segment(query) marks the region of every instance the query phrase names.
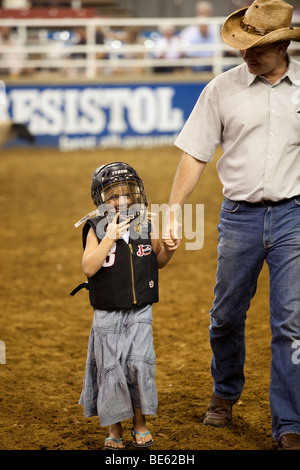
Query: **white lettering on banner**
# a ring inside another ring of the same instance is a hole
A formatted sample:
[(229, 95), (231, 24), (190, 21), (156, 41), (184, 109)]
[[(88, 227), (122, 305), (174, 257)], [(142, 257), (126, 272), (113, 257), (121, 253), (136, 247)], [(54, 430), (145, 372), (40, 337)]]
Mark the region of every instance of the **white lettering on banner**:
[(97, 147), (97, 142), (96, 137), (92, 136), (84, 137), (77, 137), (69, 138), (66, 136), (60, 136), (59, 139), (59, 149), (63, 151), (68, 151), (82, 149), (89, 150), (93, 149)]
[(82, 132), (87, 133), (97, 134), (102, 132), (105, 128), (106, 120), (105, 114), (99, 106), (105, 101), (101, 99), (101, 92), (95, 90), (91, 88), (86, 88), (80, 95), (80, 99), (79, 106), (83, 114), (81, 120)]
[(108, 123), (108, 131), (112, 133), (124, 133), (127, 129), (127, 125), (125, 117), (124, 110), (129, 107), (131, 89), (125, 89), (120, 88), (113, 90), (105, 90), (103, 93), (106, 99), (106, 106), (109, 110)]
[(125, 134), (129, 129), (137, 134), (148, 134), (154, 132), (176, 132), (180, 130), (184, 122), (183, 111), (179, 108), (173, 108), (172, 101), (175, 92), (172, 87), (160, 87), (154, 88), (144, 86), (133, 88), (127, 87), (113, 88), (54, 88), (45, 88), (13, 89), (7, 97), (11, 107), (11, 118), (15, 121), (28, 123), (30, 129), (36, 135), (58, 135), (62, 134), (70, 136), (95, 135), (105, 133), (109, 135), (116, 135)]
[(77, 134), (78, 126), (77, 122), (78, 106), (78, 98), (79, 90), (75, 89), (70, 89), (65, 92), (64, 112), (65, 116), (64, 125), (65, 123), (65, 128), (60, 131), (68, 134)]
[(63, 126), (63, 117), (60, 111), (62, 104), (63, 97), (62, 96), (62, 92), (59, 90), (47, 89), (42, 93), (41, 100), (41, 110), (47, 110), (46, 119), (41, 119), (41, 123), (36, 122), (37, 129), (34, 129), (34, 134), (40, 125), (41, 133), (45, 134), (56, 135), (60, 133)]
[(101, 138), (97, 141), (97, 136), (77, 137), (59, 136), (59, 149), (62, 151), (69, 151), (79, 149), (91, 150), (97, 148), (105, 149), (110, 148), (120, 148), (131, 149), (139, 147), (142, 148), (149, 148), (165, 146), (172, 146), (178, 135), (179, 134), (173, 134), (171, 135), (164, 135), (154, 136), (150, 135), (142, 136), (126, 136), (122, 137), (117, 135), (112, 135)]
[(7, 110), (8, 101), (6, 91), (6, 87), (5, 83), (1, 80), (0, 81), (0, 122), (9, 120), (8, 109)]
[(171, 105), (173, 96), (175, 92), (173, 88), (167, 87), (163, 88), (157, 88), (157, 98), (160, 104), (160, 118), (158, 121), (158, 130), (162, 132), (171, 131), (176, 131), (180, 130), (183, 124), (183, 116), (182, 110), (177, 108), (173, 109)]
[(12, 106), (12, 120), (19, 122), (28, 122), (32, 123), (33, 117), (38, 105), (39, 89), (24, 89), (20, 90), (16, 89), (10, 93), (10, 98)]
[(141, 133), (148, 133), (154, 130), (157, 122), (158, 116), (156, 116), (156, 100), (154, 99), (153, 92), (150, 88), (144, 87), (139, 87), (134, 93), (129, 108), (129, 112), (128, 116), (129, 122), (131, 126), (136, 132)]

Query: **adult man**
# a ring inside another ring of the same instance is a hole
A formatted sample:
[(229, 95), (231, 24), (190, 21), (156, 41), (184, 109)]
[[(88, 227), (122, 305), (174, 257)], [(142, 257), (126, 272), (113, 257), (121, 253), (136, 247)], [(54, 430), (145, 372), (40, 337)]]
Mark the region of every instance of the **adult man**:
[[(280, 449), (300, 449), (300, 363), (295, 358), (295, 347), (299, 349), (300, 341), (300, 64), (289, 57), (286, 51), (290, 40), (300, 41), (300, 28), (291, 28), (293, 7), (282, 0), (255, 0), (251, 5), (230, 15), (222, 27), (222, 38), (230, 46), (240, 51), (245, 63), (218, 76), (206, 86), (175, 144), (185, 152), (175, 177), (169, 205), (183, 205), (199, 181), (207, 162), (211, 160), (217, 145), (222, 144), (223, 154), (217, 166), (224, 193), (219, 226), (218, 264), (213, 306), (211, 310), (210, 338), (213, 354), (211, 370), (214, 381), (214, 393), (204, 421), (205, 425), (220, 426), (231, 424), (232, 407), (241, 394), (244, 382), (245, 339), (244, 334), (246, 313), (256, 289), (257, 280), (264, 261), (268, 263), (270, 280), (270, 316), (272, 335), (272, 357), (270, 387), (270, 402), (272, 418), (272, 433)], [(178, 243), (172, 219), (170, 231), (176, 249)]]

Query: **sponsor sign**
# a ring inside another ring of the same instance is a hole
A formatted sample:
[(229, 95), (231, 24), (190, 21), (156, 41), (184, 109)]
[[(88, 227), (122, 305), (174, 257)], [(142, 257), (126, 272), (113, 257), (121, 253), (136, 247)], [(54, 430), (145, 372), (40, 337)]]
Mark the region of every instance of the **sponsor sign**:
[(0, 120), (12, 119), (13, 121), (26, 123), (36, 138), (36, 146), (53, 146), (65, 151), (77, 149), (86, 149), (120, 147), (124, 148), (145, 147), (152, 147), (172, 144), (190, 113), (199, 95), (206, 83), (196, 83), (164, 84), (134, 84), (122, 85), (118, 84), (104, 85), (66, 85), (40, 86), (26, 85), (12, 86), (6, 85), (6, 100), (1, 100)]

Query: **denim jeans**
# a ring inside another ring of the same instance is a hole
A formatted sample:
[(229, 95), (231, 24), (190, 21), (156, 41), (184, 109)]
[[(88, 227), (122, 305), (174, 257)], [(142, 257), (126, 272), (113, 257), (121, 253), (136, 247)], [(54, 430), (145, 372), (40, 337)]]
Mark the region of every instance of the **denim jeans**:
[(292, 432), (300, 434), (300, 197), (280, 205), (272, 206), (248, 206), (226, 199), (222, 203), (219, 226), (218, 263), (213, 305), (211, 310), (210, 339), (213, 355), (211, 369), (214, 382), (214, 391), (217, 396), (226, 399), (237, 400), (242, 392), (245, 380), (244, 372), (245, 352), (245, 321), (250, 302), (256, 291), (258, 278), (265, 260), (269, 270), (270, 294), (270, 321), (272, 337), (271, 344), (272, 359), (269, 395), (272, 419), (272, 431), (274, 439), (278, 440), (284, 434)]

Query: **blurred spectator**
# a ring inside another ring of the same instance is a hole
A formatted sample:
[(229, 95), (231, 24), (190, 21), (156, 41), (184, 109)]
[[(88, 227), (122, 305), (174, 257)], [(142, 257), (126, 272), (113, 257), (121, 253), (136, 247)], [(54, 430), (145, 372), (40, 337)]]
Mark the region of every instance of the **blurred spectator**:
[(249, 7), (250, 5), (253, 1), (254, 0), (245, 0), (244, 2), (240, 2), (243, 4), (238, 7), (240, 8)]
[(52, 0), (48, 0), (50, 1), (44, 0), (36, 0), (38, 1), (33, 0), (31, 1), (32, 7), (45, 8), (49, 8), (66, 7), (70, 7), (71, 1), (63, 2), (64, 1)]
[[(73, 30), (73, 44), (77, 46), (80, 45), (87, 45), (87, 28), (83, 26), (84, 27), (78, 27)], [(74, 60), (86, 59), (88, 53), (84, 52), (75, 52), (70, 55), (68, 59), (72, 62)], [(104, 45), (104, 34), (100, 30), (96, 30), (95, 37), (95, 45)], [(73, 75), (81, 71), (85, 71), (81, 68), (68, 66), (64, 72), (69, 75)], [(95, 54), (96, 59), (107, 59), (107, 54), (100, 52)]]
[(111, 47), (111, 52), (109, 58), (114, 59), (114, 58), (131, 59), (140, 59), (141, 61), (138, 66), (134, 66), (128, 67), (122, 66), (114, 68), (113, 72), (117, 74), (126, 72), (135, 73), (141, 73), (145, 71), (144, 67), (142, 63), (144, 56), (141, 52), (134, 52), (136, 51), (128, 52), (122, 52), (122, 46), (131, 45), (137, 45), (142, 44), (140, 34), (140, 28), (136, 27), (128, 27), (121, 31), (105, 30), (105, 36)]
[[(155, 41), (153, 57), (156, 58), (168, 60), (169, 59), (177, 59), (182, 57), (182, 53), (178, 50), (181, 43), (181, 38), (177, 35), (173, 26), (169, 24), (165, 24), (159, 29), (161, 36)], [(153, 72), (158, 73), (162, 72), (167, 73), (173, 72), (177, 68), (172, 66), (159, 66), (154, 68)], [(176, 46), (178, 48), (176, 51)]]
[[(74, 34), (75, 38), (74, 41), (76, 45), (86, 45), (87, 43), (87, 28), (83, 26), (84, 27), (79, 27), (74, 29)], [(104, 36), (100, 30), (97, 30), (95, 34), (95, 44), (98, 45), (103, 45), (104, 43)], [(80, 53), (75, 53), (71, 56), (74, 58), (85, 58), (86, 54), (84, 52)], [(103, 58), (103, 53), (96, 54), (98, 58)]]
[(27, 0), (2, 0), (2, 8), (5, 9), (27, 9), (31, 7), (31, 2)]
[[(201, 45), (208, 45), (216, 43), (219, 39), (219, 35), (216, 26), (207, 24), (203, 24), (199, 25), (192, 25), (185, 28), (181, 31), (180, 36), (184, 42), (186, 46)], [(201, 1), (197, 3), (195, 9), (196, 16), (199, 18), (205, 18), (213, 16), (214, 9), (211, 2)], [(189, 51), (185, 53), (185, 56), (189, 58), (195, 57), (196, 58), (211, 58), (214, 54), (213, 50), (205, 50), (201, 51)], [(198, 66), (193, 67), (193, 71), (212, 71), (212, 66), (208, 65)]]
[(300, 5), (294, 8), (293, 16), (294, 26), (295, 26), (299, 27), (300, 25)]
[(20, 75), (24, 72), (23, 65), (23, 60), (27, 57), (25, 53), (15, 52), (11, 50), (10, 46), (21, 46), (24, 44), (24, 40), (21, 35), (17, 34), (17, 33), (12, 27), (6, 26), (0, 27), (0, 46), (7, 46), (7, 52), (1, 54), (1, 59), (7, 62), (7, 69), (0, 69), (1, 73), (10, 75), (16, 77)]

